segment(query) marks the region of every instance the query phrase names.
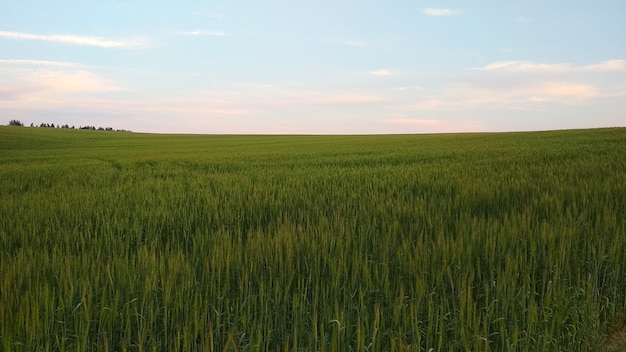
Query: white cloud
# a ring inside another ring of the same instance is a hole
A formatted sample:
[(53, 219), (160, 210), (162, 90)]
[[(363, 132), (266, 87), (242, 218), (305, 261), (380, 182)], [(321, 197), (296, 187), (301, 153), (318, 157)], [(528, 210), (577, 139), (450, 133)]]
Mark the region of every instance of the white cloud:
[(84, 65), (79, 64), (71, 62), (52, 61), (42, 60), (20, 59), (0, 59), (0, 65), (11, 65), (26, 66), (45, 67), (61, 69), (72, 69), (84, 67)]
[(221, 37), (225, 37), (230, 36), (229, 34), (222, 31), (210, 31), (200, 30), (197, 30), (193, 31), (187, 31), (177, 32), (182, 35), (195, 36), (202, 36)]
[(120, 49), (141, 47), (146, 45), (144, 40), (137, 39), (115, 40), (106, 39), (98, 37), (74, 35), (56, 34), (33, 34), (16, 32), (0, 31), (0, 38), (19, 40), (30, 40), (52, 42), (73, 45), (97, 47), (111, 49)]
[(458, 15), (462, 13), (460, 10), (451, 9), (443, 8), (423, 8), (422, 13), (429, 16), (440, 17), (451, 16)]
[(549, 64), (537, 63), (526, 61), (508, 61), (491, 63), (476, 69), (483, 71), (502, 71), (513, 72), (536, 73), (552, 73), (575, 72), (626, 72), (626, 60), (608, 60), (596, 64), (579, 66), (565, 63), (557, 64)]
[(540, 64), (531, 62), (521, 61), (507, 61), (503, 62), (496, 62), (488, 64), (478, 69), (484, 71), (502, 71), (525, 72), (564, 72), (569, 70), (570, 66), (566, 64)]
[(620, 72), (626, 72), (626, 60), (607, 60), (597, 64), (589, 65), (584, 67), (585, 71), (594, 72), (608, 72), (610, 71), (615, 72), (619, 71)]

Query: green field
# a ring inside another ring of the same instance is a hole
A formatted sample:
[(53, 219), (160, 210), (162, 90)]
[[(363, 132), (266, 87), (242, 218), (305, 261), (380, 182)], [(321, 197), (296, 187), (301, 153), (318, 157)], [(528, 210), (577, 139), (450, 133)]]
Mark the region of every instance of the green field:
[(351, 351), (598, 351), (609, 333), (621, 329), (626, 321), (626, 128), (524, 133), (370, 136), (245, 136), (157, 135), (41, 128), (0, 127), (0, 350), (7, 351)]

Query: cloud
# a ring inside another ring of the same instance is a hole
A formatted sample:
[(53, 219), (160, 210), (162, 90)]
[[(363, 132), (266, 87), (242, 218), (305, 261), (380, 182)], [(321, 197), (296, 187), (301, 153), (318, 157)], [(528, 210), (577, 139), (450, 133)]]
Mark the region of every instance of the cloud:
[(526, 61), (508, 61), (491, 63), (476, 69), (482, 71), (500, 71), (513, 72), (536, 73), (551, 73), (584, 72), (626, 72), (626, 60), (608, 60), (596, 64), (579, 66), (565, 63), (559, 64), (549, 64), (537, 63)]
[(259, 83), (239, 83), (231, 91), (213, 92), (210, 96), (223, 100), (233, 100), (239, 102), (238, 104), (261, 109), (289, 110), (302, 107), (308, 109), (333, 107), (338, 108), (349, 108), (365, 106), (369, 107), (375, 105), (388, 103), (384, 96), (360, 91), (329, 91), (304, 89), (300, 87), (295, 87), (277, 86)]
[(0, 65), (7, 65), (28, 66), (45, 67), (61, 69), (72, 69), (84, 67), (84, 65), (79, 64), (71, 62), (50, 61), (44, 60), (18, 59), (0, 59)]
[(462, 11), (453, 9), (439, 8), (423, 8), (422, 13), (429, 16), (438, 17), (444, 17), (458, 15), (462, 13)]
[(229, 34), (221, 31), (210, 31), (200, 30), (197, 30), (193, 31), (187, 31), (177, 32), (182, 35), (193, 36), (201, 36), (220, 37), (225, 37), (230, 36)]
[(394, 94), (398, 92), (411, 92), (411, 93), (424, 91), (425, 87), (418, 85), (404, 85), (400, 86), (397, 86), (389, 88), (390, 91), (394, 92)]
[(566, 64), (540, 64), (531, 62), (521, 61), (507, 61), (503, 62), (497, 62), (491, 63), (476, 69), (483, 71), (500, 71), (523, 72), (565, 72), (569, 70), (570, 66)]
[(21, 96), (37, 97), (46, 100), (53, 100), (69, 93), (101, 93), (119, 91), (123, 90), (107, 78), (91, 70), (95, 67), (73, 62), (26, 59), (0, 59), (0, 87), (4, 83), (20, 92)]
[[(512, 61), (494, 62), (473, 70), (480, 71), (482, 75), (474, 78), (472, 83), (449, 86), (443, 94), (432, 97), (434, 100), (422, 103), (424, 107), (437, 107), (453, 105), (455, 100), (459, 103), (464, 103), (474, 105), (489, 104), (503, 106), (521, 106), (530, 104), (547, 103), (571, 106), (580, 105), (592, 99), (614, 96), (615, 90), (598, 76), (597, 73), (620, 72), (626, 72), (626, 60), (616, 59), (585, 65), (576, 65), (568, 63), (541, 63), (526, 61)], [(499, 75), (488, 75), (488, 73), (496, 73)]]
[(113, 106), (117, 106), (119, 110), (135, 113), (147, 113), (166, 114), (189, 117), (192, 116), (207, 116), (211, 115), (228, 116), (237, 116), (249, 114), (250, 109), (229, 100), (213, 99), (194, 96), (185, 98), (170, 98), (157, 101), (129, 100), (124, 100), (113, 102)]
[(448, 87), (438, 94), (433, 94), (416, 101), (413, 107), (416, 111), (437, 111), (464, 110), (482, 106), (511, 108), (516, 109), (533, 104), (546, 103), (564, 105), (578, 105), (592, 99), (606, 95), (603, 90), (593, 85), (572, 82), (550, 81), (513, 81), (495, 84), (488, 82), (477, 82), (473, 84), (459, 84)]
[(430, 127), (435, 126), (441, 124), (441, 120), (431, 119), (421, 119), (399, 118), (392, 118), (390, 119), (386, 119), (385, 122), (395, 124), (410, 125), (416, 127)]
[(98, 75), (88, 71), (61, 72), (57, 71), (47, 71), (34, 74), (31, 80), (50, 93), (77, 93), (110, 92), (120, 90), (115, 85), (106, 79)]
[(325, 94), (316, 99), (311, 100), (314, 105), (331, 106), (351, 106), (370, 105), (380, 103), (384, 101), (381, 97), (373, 95), (364, 94), (356, 93), (345, 93), (343, 94)]
[(419, 116), (437, 114), (460, 114), (481, 112), (487, 115), (494, 112), (505, 113), (520, 111), (537, 113), (539, 111), (575, 111), (579, 108), (596, 107), (612, 104), (626, 96), (626, 91), (620, 78), (626, 71), (626, 60), (614, 59), (589, 64), (551, 63), (542, 63), (527, 61), (512, 61), (494, 62), (472, 70), (469, 77), (460, 78), (455, 82), (449, 82), (440, 88), (418, 91), (406, 111)]
[[(466, 119), (462, 120), (454, 119), (450, 120), (436, 119), (410, 118), (400, 114), (401, 115), (391, 117), (382, 121), (383, 123), (390, 126), (397, 126), (406, 130), (406, 132), (431, 133), (454, 132), (469, 132), (482, 131), (486, 130), (486, 126), (475, 121), (471, 121)], [(400, 131), (395, 130), (397, 134)]]
[(585, 84), (565, 82), (545, 82), (533, 86), (531, 85), (529, 90), (523, 90), (520, 92), (522, 96), (530, 97), (528, 101), (549, 101), (558, 102), (566, 104), (572, 104), (581, 100), (585, 100), (597, 97), (600, 95), (600, 90), (594, 86)]
[(590, 72), (626, 72), (626, 60), (607, 60), (597, 64), (585, 66), (583, 70)]
[(137, 39), (131, 40), (111, 40), (98, 37), (74, 35), (56, 34), (33, 34), (16, 32), (0, 31), (0, 38), (19, 40), (29, 40), (51, 42), (72, 45), (96, 47), (110, 49), (122, 49), (142, 47), (146, 45), (145, 41)]
[(1, 106), (5, 108), (20, 109), (25, 111), (46, 109), (48, 107), (79, 105), (85, 95), (97, 96), (108, 93), (118, 92), (122, 89), (108, 79), (85, 69), (76, 64), (50, 61), (26, 60), (2, 60), (0, 64), (23, 65), (35, 66), (17, 69), (0, 67), (0, 91), (4, 92)]
[(0, 110), (30, 122), (60, 122), (78, 125), (108, 125), (137, 131), (146, 130), (165, 132), (176, 132), (187, 126), (186, 132), (233, 132), (242, 127), (251, 124), (238, 120), (254, 113), (254, 107), (250, 108), (246, 102), (226, 97), (222, 99), (204, 95), (185, 95), (178, 97), (147, 97), (141, 92), (125, 91), (107, 78), (85, 71), (62, 72), (39, 68), (36, 72), (28, 72), (24, 70), (10, 72), (0, 68)]

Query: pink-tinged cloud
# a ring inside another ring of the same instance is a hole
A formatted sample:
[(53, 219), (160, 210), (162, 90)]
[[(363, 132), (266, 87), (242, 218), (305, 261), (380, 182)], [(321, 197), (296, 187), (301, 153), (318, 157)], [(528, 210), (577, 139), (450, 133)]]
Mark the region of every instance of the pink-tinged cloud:
[(177, 98), (164, 99), (159, 101), (127, 101), (124, 105), (127, 110), (144, 113), (147, 112), (165, 114), (170, 114), (176, 116), (186, 117), (201, 116), (227, 116), (231, 117), (238, 116), (243, 116), (249, 114), (251, 110), (235, 102), (211, 99), (202, 99), (201, 97)]
[(312, 105), (333, 106), (350, 106), (369, 105), (376, 104), (384, 102), (384, 99), (378, 96), (357, 93), (353, 94), (345, 94), (325, 95), (311, 101)]
[(380, 69), (378, 70), (372, 71), (371, 70), (370, 75), (382, 77), (392, 76), (393, 74), (393, 72), (387, 69)]
[(237, 85), (236, 90), (229, 92), (225, 91), (212, 94), (238, 101), (243, 105), (256, 107), (260, 109), (290, 110), (296, 108), (324, 108), (331, 107), (344, 108), (342, 107), (350, 108), (362, 106), (367, 107), (375, 105), (388, 103), (384, 96), (370, 93), (355, 91), (341, 91), (335, 92), (303, 89), (290, 87), (284, 87), (261, 84), (246, 83)]
[(139, 39), (113, 40), (98, 37), (74, 35), (56, 34), (35, 34), (15, 32), (5, 31), (0, 31), (0, 38), (19, 40), (25, 40), (44, 41), (72, 45), (96, 47), (110, 49), (123, 49), (141, 47), (146, 45), (145, 41)]
[(22, 69), (16, 70), (0, 69), (0, 90), (7, 92), (7, 98), (3, 100), (1, 106), (5, 108), (20, 109), (24, 111), (45, 109), (50, 107), (69, 106), (80, 103), (85, 95), (97, 95), (117, 92), (121, 89), (111, 81), (94, 73), (83, 70), (66, 69), (64, 66), (62, 70), (49, 68), (54, 65), (47, 63), (34, 69)]
[(73, 92), (88, 93), (97, 92), (110, 92), (120, 90), (115, 85), (99, 75), (86, 71), (76, 71), (72, 72), (40, 72), (35, 74), (35, 78), (41, 86), (52, 92), (60, 92), (64, 93)]
[(486, 130), (485, 126), (477, 122), (464, 120), (452, 120), (430, 119), (409, 118), (400, 116), (387, 119), (382, 122), (389, 126), (396, 127), (395, 131), (400, 128), (408, 133), (432, 133), (455, 132), (473, 132)]
[(507, 85), (500, 84), (492, 85), (487, 83), (463, 84), (456, 85), (445, 88), (438, 94), (431, 94), (420, 99), (411, 106), (414, 111), (459, 111), (484, 106), (494, 107), (517, 108), (530, 104), (547, 103), (565, 105), (579, 105), (589, 100), (605, 96), (606, 92), (595, 86), (579, 83), (542, 81), (544, 82), (512, 82)]
[(579, 66), (564, 63), (558, 64), (551, 64), (537, 63), (525, 61), (509, 61), (492, 63), (476, 69), (482, 71), (520, 72), (527, 73), (562, 73), (585, 72), (626, 72), (626, 60), (608, 60), (595, 64)]
[(420, 119), (398, 118), (391, 118), (391, 119), (384, 120), (388, 123), (395, 124), (409, 125), (419, 127), (430, 127), (439, 125), (442, 123), (440, 120), (432, 119)]

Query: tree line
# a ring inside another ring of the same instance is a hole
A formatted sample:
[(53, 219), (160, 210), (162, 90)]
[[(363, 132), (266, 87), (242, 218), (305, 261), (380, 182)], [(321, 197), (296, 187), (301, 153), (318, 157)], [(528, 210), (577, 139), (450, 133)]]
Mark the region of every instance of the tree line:
[[(38, 125), (31, 123), (29, 127), (52, 128), (74, 129), (89, 130), (108, 131), (125, 132), (129, 132), (131, 131), (120, 129), (114, 129), (111, 127), (81, 126), (77, 127), (73, 125), (71, 127), (67, 124), (62, 125), (60, 124), (55, 125), (54, 123), (42, 123)], [(7, 126), (25, 126), (22, 122), (18, 120), (11, 120)]]

